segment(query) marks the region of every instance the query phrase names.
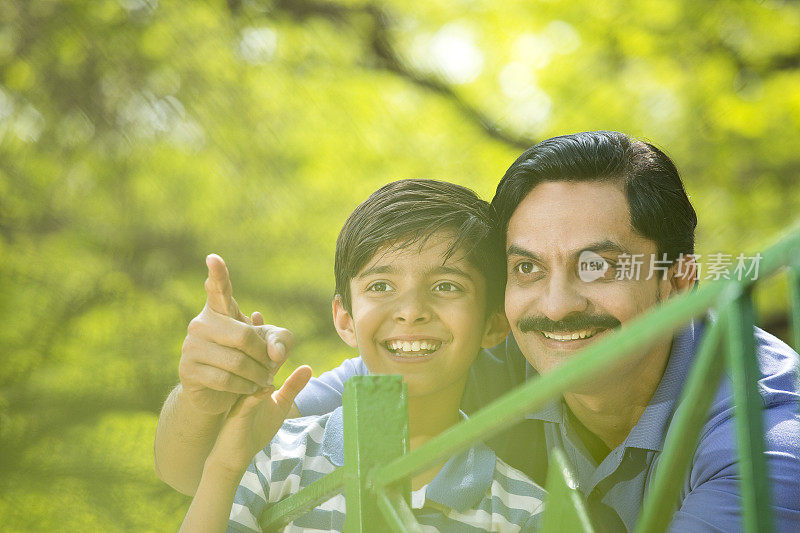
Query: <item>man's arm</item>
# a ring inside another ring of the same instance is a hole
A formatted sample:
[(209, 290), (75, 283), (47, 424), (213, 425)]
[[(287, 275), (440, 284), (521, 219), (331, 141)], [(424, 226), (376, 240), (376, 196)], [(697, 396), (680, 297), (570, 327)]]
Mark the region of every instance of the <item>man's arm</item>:
[(288, 330), (264, 325), (260, 314), (254, 312), (252, 321), (241, 313), (233, 297), (228, 271), (221, 258), (213, 254), (207, 257), (208, 277), (205, 283), (207, 302), (201, 313), (190, 322), (182, 349), (179, 367), (180, 385), (171, 392), (161, 412), (155, 438), (155, 470), (160, 479), (186, 495), (193, 495), (202, 476), (204, 462), (212, 448), (223, 420), (233, 404), (243, 395), (271, 386), (272, 378), (293, 344), (293, 336)]
[[(702, 437), (695, 455), (686, 494), (671, 523), (670, 530), (676, 533), (703, 531), (739, 531), (743, 528), (741, 511), (742, 505), (734, 423), (733, 417), (729, 417)], [(800, 531), (800, 437), (800, 416), (797, 412), (797, 402), (789, 402), (773, 406), (763, 411), (765, 434), (765, 454), (767, 459), (768, 481), (771, 493), (773, 518), (776, 530), (780, 532)]]

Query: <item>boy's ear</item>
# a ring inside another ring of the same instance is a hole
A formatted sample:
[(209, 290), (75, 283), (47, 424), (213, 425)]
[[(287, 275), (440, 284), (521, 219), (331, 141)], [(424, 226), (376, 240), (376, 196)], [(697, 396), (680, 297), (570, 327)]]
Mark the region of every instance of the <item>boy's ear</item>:
[(351, 347), (356, 348), (357, 346), (354, 323), (352, 316), (345, 308), (340, 294), (336, 294), (332, 303), (332, 312), (334, 325), (341, 339)]
[(495, 311), (489, 313), (486, 323), (481, 344), (481, 348), (489, 348), (494, 346), (503, 341), (510, 331), (510, 327), (504, 312), (500, 311)]

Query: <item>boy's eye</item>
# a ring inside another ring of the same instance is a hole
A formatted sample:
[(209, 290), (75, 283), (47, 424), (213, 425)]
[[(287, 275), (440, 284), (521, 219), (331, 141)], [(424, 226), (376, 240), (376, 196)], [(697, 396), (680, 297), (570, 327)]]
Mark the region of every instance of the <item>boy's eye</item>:
[(454, 292), (459, 291), (462, 289), (454, 283), (450, 282), (440, 282), (434, 286), (434, 291), (439, 292)]
[(385, 292), (393, 290), (387, 282), (378, 281), (380, 282), (375, 282), (371, 284), (367, 287), (367, 291), (376, 292)]

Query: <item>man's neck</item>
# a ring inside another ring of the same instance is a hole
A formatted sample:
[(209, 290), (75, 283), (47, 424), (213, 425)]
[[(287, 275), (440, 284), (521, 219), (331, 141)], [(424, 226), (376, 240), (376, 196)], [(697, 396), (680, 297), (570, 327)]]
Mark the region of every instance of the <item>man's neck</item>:
[(641, 417), (660, 383), (667, 365), (671, 348), (671, 340), (660, 344), (625, 371), (594, 383), (590, 391), (564, 393), (564, 400), (571, 412), (585, 428), (596, 435), (611, 451), (623, 442)]

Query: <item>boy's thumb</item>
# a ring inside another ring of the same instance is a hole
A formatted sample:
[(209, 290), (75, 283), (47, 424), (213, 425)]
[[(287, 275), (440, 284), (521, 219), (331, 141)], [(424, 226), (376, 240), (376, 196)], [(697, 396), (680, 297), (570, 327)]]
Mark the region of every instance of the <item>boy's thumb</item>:
[(277, 405), (282, 409), (288, 412), (292, 405), (297, 394), (303, 389), (310, 379), (312, 375), (312, 370), (307, 364), (299, 367), (288, 377), (279, 390), (274, 393), (273, 397)]
[(261, 403), (270, 398), (271, 394), (275, 389), (271, 387), (267, 387), (259, 390), (255, 393), (240, 397), (231, 409), (228, 416), (248, 417)]

